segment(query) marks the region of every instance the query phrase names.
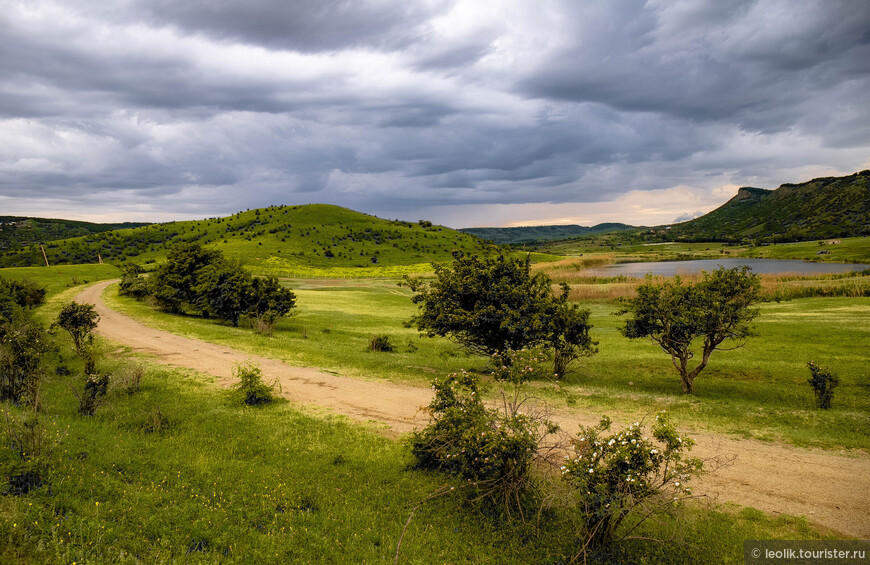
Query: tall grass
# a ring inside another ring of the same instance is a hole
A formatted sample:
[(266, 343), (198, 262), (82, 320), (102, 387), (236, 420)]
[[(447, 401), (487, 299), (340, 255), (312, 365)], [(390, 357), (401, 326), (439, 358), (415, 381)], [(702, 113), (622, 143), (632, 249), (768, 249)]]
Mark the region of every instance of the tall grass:
[[(852, 273), (821, 275), (807, 275), (795, 273), (779, 274), (761, 274), (762, 296), (765, 301), (776, 301), (816, 297), (847, 297), (854, 298), (870, 296), (870, 271)], [(600, 300), (613, 300), (617, 298), (633, 296), (637, 287), (651, 280), (655, 283), (661, 283), (668, 279), (663, 276), (653, 276), (649, 279), (623, 276), (613, 277), (597, 277), (584, 275), (582, 271), (570, 272), (549, 269), (545, 267), (540, 271), (548, 273), (555, 283), (565, 282), (572, 286), (568, 298), (575, 301)], [(702, 275), (698, 274), (680, 275), (684, 282), (693, 284), (702, 280)]]

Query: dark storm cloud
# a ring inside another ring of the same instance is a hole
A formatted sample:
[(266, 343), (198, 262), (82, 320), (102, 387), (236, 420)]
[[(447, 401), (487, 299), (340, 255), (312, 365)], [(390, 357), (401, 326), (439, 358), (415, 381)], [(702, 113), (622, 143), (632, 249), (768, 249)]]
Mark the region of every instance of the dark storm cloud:
[(201, 33), (220, 40), (234, 40), (257, 45), (308, 52), (336, 50), (358, 47), (375, 47), (381, 49), (403, 48), (418, 40), (430, 18), (449, 7), (450, 2), (425, 2), (394, 0), (246, 0), (242, 2), (234, 0), (211, 0), (207, 2), (187, 2), (174, 0), (134, 1), (137, 9), (147, 16), (147, 20), (157, 24), (175, 26), (187, 32)]
[(866, 94), (870, 81), (870, 5), (862, 0), (794, 3), (774, 0), (644, 1), (505, 0), (489, 3), (466, 0), (277, 1), (57, 0), (0, 2), (0, 192), (0, 206), (29, 206), (35, 216), (44, 202), (77, 210), (104, 204), (108, 209), (213, 215), (266, 204), (322, 201), (398, 216), (440, 206), (570, 204), (614, 201), (631, 192), (683, 188), (707, 199), (660, 212), (670, 219), (728, 197), (714, 190), (736, 184), (774, 185), (803, 179), (804, 171), (866, 169), (870, 122)]
[(729, 121), (754, 132), (778, 132), (793, 126), (804, 114), (803, 103), (841, 88), (856, 80), (865, 81), (870, 68), (870, 4), (861, 0), (829, 0), (802, 2), (727, 0), (703, 3), (618, 0), (602, 9), (600, 3), (564, 2), (570, 32), (568, 43), (545, 57), (535, 69), (519, 81), (519, 88), (528, 95), (577, 102), (596, 102), (629, 112), (655, 112), (695, 121)]

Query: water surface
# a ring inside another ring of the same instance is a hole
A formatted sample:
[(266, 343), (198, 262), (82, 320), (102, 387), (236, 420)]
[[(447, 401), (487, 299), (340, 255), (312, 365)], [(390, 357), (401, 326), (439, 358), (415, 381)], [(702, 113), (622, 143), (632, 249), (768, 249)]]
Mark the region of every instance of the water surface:
[(793, 273), (805, 275), (816, 274), (833, 274), (870, 269), (869, 264), (822, 263), (798, 260), (720, 258), (713, 259), (678, 261), (623, 263), (582, 270), (584, 275), (606, 277), (623, 276), (636, 277), (644, 277), (647, 273), (666, 276), (698, 274), (702, 271), (712, 271), (721, 266), (728, 268), (747, 266), (751, 268), (753, 272), (761, 274), (778, 274)]

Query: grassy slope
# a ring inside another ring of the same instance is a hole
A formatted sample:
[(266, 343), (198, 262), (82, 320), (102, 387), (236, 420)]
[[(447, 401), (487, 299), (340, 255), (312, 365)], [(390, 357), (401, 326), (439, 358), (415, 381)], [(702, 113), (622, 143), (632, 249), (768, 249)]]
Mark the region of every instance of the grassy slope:
[[(331, 268), (348, 269), (399, 266), (417, 266), (436, 260), (447, 260), (455, 247), (477, 251), (481, 245), (476, 238), (439, 226), (424, 227), (417, 223), (384, 220), (336, 206), (323, 205), (273, 207), (243, 212), (224, 218), (157, 224), (135, 229), (117, 231), (49, 243), (46, 248), (51, 264), (96, 262), (98, 253), (107, 261), (116, 263), (128, 260), (144, 263), (158, 261), (165, 257), (167, 247), (182, 241), (193, 241), (221, 250), (227, 257), (238, 259), (251, 268), (272, 274)], [(0, 256), (0, 265), (40, 265), (43, 259), (37, 246)], [(334, 256), (327, 257), (327, 250)]]
[(784, 184), (772, 192), (755, 189), (741, 189), (740, 193), (721, 207), (697, 219), (675, 226), (667, 234), (668, 238), (681, 238), (699, 241), (724, 241), (748, 238), (760, 241), (787, 241), (868, 235), (870, 231), (870, 170), (843, 177), (820, 178), (798, 184)]
[[(51, 377), (47, 383), (42, 421), (61, 443), (51, 460), (50, 486), (23, 496), (0, 496), (0, 563), (239, 563), (336, 562), (379, 563), (392, 561), (406, 519), (419, 503), (446, 483), (445, 476), (411, 470), (407, 448), (336, 418), (313, 416), (283, 403), (252, 410), (237, 404), (230, 393), (212, 388), (209, 377), (153, 367), (147, 371), (141, 391), (133, 395), (113, 391), (93, 418), (77, 417), (67, 379), (79, 385), (81, 367), (61, 334), (62, 354), (74, 377)], [(462, 504), (462, 497), (445, 496), (418, 506), (401, 543), (401, 561), (412, 563), (565, 563), (573, 553), (574, 539), (565, 522), (522, 525), (501, 523)], [(682, 522), (686, 545), (627, 542), (607, 562), (638, 563), (743, 563), (743, 539), (827, 539), (803, 520), (786, 516), (770, 517), (751, 508), (688, 506)], [(40, 315), (48, 321), (79, 289), (62, 289), (61, 281), (51, 287), (58, 289)], [(101, 367), (113, 373), (126, 362), (117, 352), (103, 358)], [(9, 472), (16, 458), (0, 444), (0, 475)], [(672, 525), (667, 521), (638, 533), (667, 538)], [(147, 431), (158, 411), (167, 419), (160, 431)], [(2, 406), (19, 418), (16, 407)]]

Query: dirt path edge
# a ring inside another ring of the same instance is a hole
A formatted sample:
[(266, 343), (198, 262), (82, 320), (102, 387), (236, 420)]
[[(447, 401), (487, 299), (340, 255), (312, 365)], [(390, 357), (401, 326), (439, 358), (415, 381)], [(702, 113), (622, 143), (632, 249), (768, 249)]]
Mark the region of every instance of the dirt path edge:
[[(694, 485), (696, 494), (705, 494), (718, 502), (732, 502), (770, 512), (804, 516), (811, 521), (849, 536), (870, 539), (870, 458), (845, 456), (823, 450), (805, 449), (709, 433), (691, 433), (697, 444), (692, 454), (704, 458), (734, 458), (730, 465), (704, 477)], [(319, 406), (360, 421), (384, 423), (395, 434), (407, 433), (426, 424), (426, 415), (420, 410), (431, 400), (431, 389), (388, 382), (356, 379), (327, 373), (313, 368), (292, 366), (281, 361), (251, 354), (225, 346), (179, 336), (150, 327), (108, 308), (102, 300), (102, 292), (117, 280), (109, 280), (90, 286), (76, 296), (78, 302), (93, 304), (101, 317), (97, 332), (108, 339), (140, 352), (153, 355), (158, 363), (197, 370), (216, 376), (221, 387), (231, 386), (232, 365), (247, 361), (257, 363), (268, 380), (277, 379), (285, 396), (294, 403)], [(574, 431), (581, 425), (592, 425), (599, 417), (561, 409), (552, 416), (565, 430)]]

